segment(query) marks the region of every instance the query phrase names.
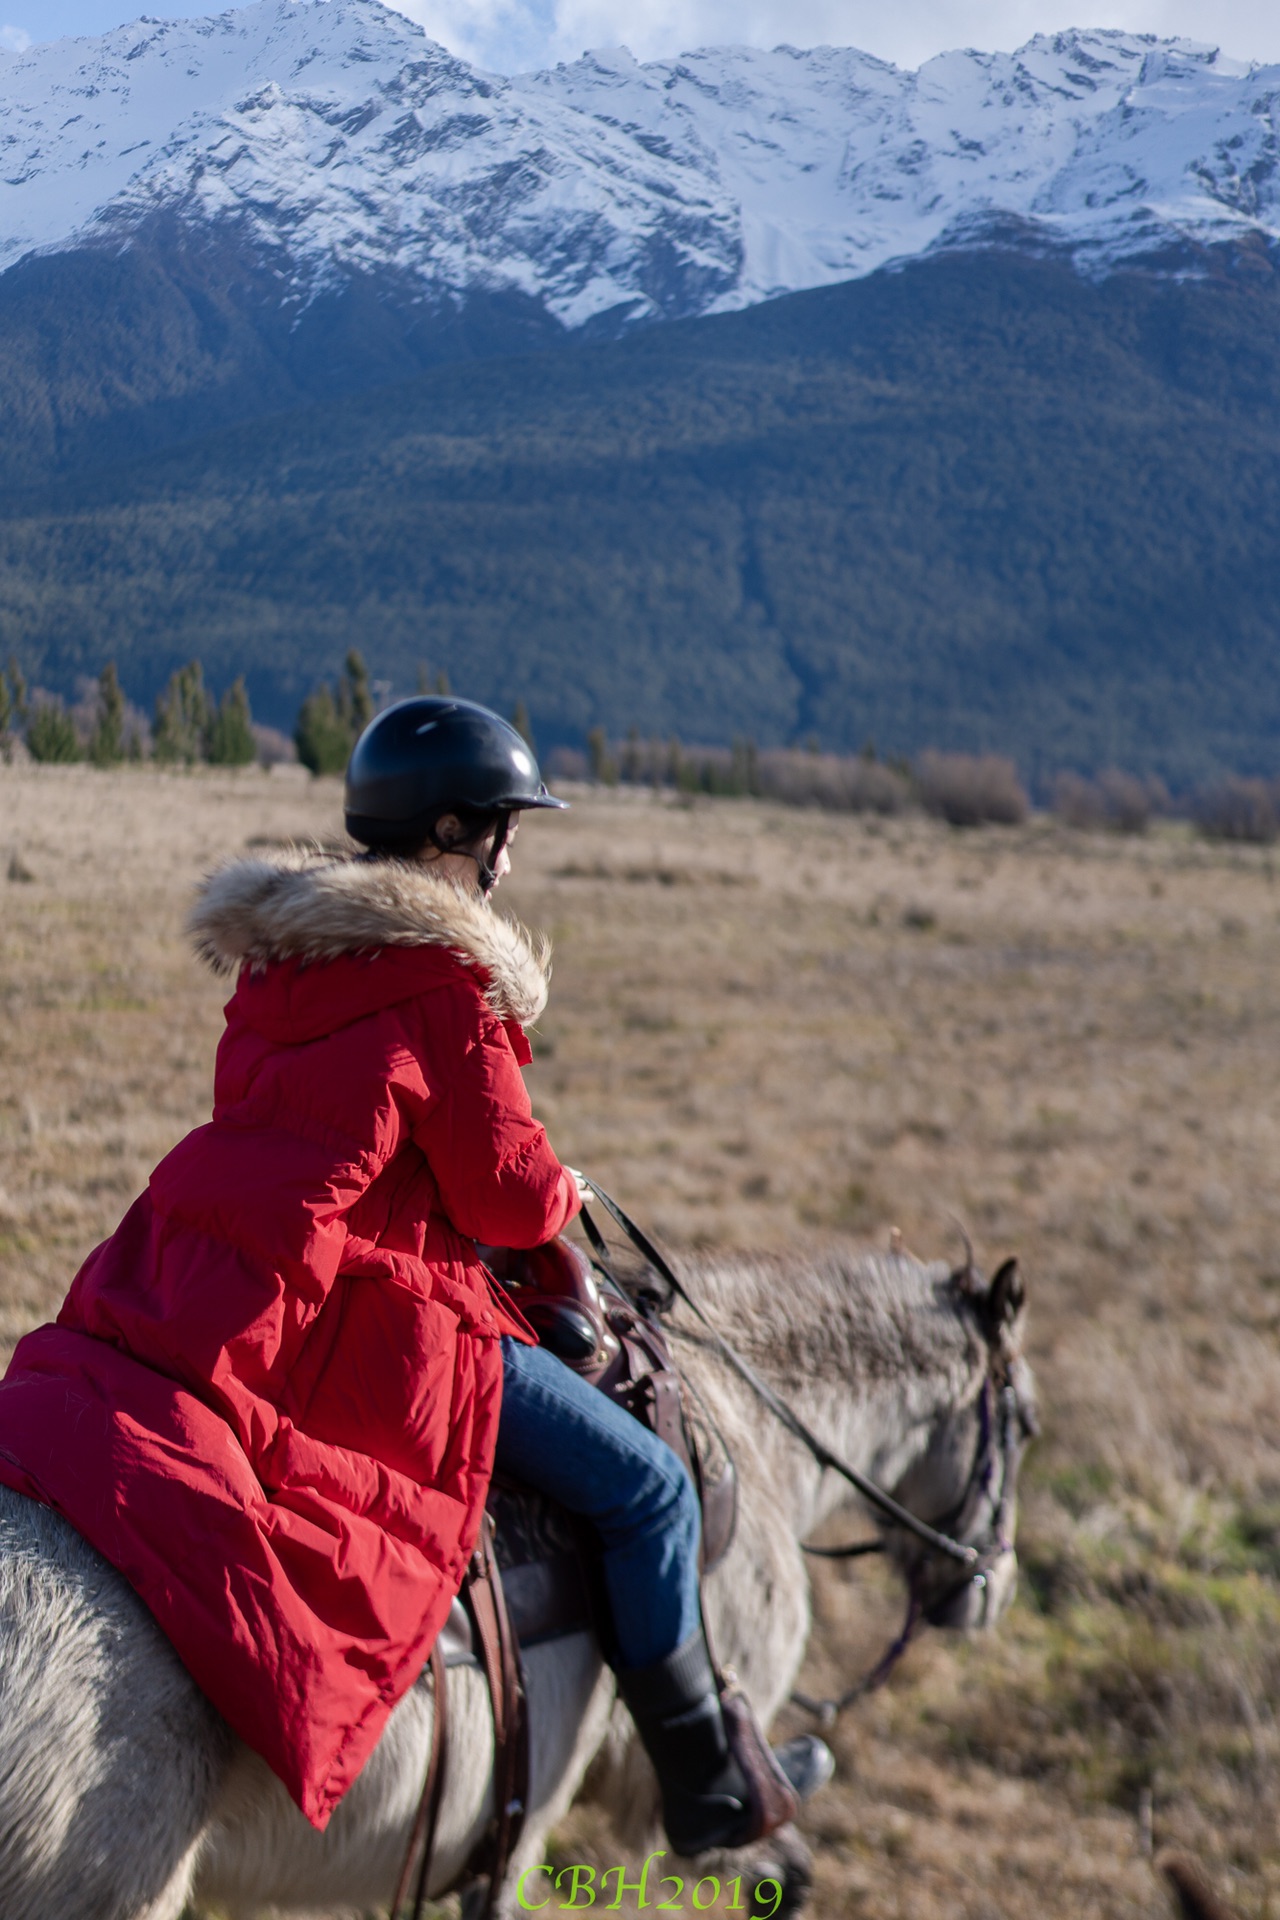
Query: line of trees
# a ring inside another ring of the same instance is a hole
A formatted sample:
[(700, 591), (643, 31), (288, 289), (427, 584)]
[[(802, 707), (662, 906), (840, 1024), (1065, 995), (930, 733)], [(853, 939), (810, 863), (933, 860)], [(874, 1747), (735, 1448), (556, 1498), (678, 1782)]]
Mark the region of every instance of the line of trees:
[(814, 742), (807, 748), (759, 748), (753, 740), (737, 740), (728, 748), (686, 746), (674, 737), (664, 741), (644, 740), (633, 730), (623, 742), (611, 742), (599, 727), (588, 735), (585, 752), (557, 748), (549, 758), (549, 772), (562, 779), (584, 778), (599, 784), (643, 784), (690, 794), (760, 797), (794, 805), (890, 815), (918, 807), (955, 825), (1017, 824), (1027, 818), (1031, 804), (1012, 761), (1001, 756), (924, 752), (913, 765), (903, 759), (881, 760), (871, 742), (856, 756), (822, 752)]
[[(127, 699), (112, 661), (82, 687), (74, 705), (42, 690), (31, 691), (15, 657), (0, 674), (0, 756), (10, 759), (16, 738), (37, 762), (88, 762), (102, 768), (146, 760), (171, 765), (241, 766), (293, 755), (314, 774), (341, 774), (356, 740), (390, 690), (373, 684), (361, 652), (351, 648), (336, 679), (319, 681), (301, 702), (291, 739), (254, 723), (242, 675), (215, 700), (196, 659), (173, 672), (149, 718)], [(749, 738), (725, 747), (688, 746), (677, 739), (643, 739), (634, 728), (619, 742), (597, 726), (581, 749), (557, 747), (546, 767), (552, 779), (649, 786), (689, 794), (760, 797), (791, 805), (890, 815), (918, 808), (957, 827), (1021, 823), (1029, 816), (1031, 802), (1011, 758), (926, 750), (914, 761), (880, 758), (871, 742), (857, 756), (822, 752), (818, 747), (761, 749)], [(1047, 796), (1051, 814), (1069, 828), (1141, 834), (1159, 817), (1184, 817), (1211, 839), (1269, 845), (1280, 839), (1280, 780), (1228, 776), (1177, 802), (1162, 782), (1110, 768), (1092, 777), (1064, 771), (1055, 778)], [(419, 670), (417, 691), (448, 695), (448, 676)], [(537, 752), (527, 706), (518, 700), (511, 721)]]
[[(923, 751), (914, 762), (881, 759), (870, 742), (856, 757), (822, 752), (816, 747), (761, 749), (751, 740), (737, 740), (730, 748), (689, 746), (676, 739), (644, 740), (633, 730), (623, 741), (611, 740), (601, 727), (588, 734), (585, 749), (556, 748), (547, 761), (550, 777), (606, 785), (647, 785), (689, 794), (760, 797), (795, 805), (892, 816), (916, 808), (959, 827), (993, 824), (1016, 825), (1027, 819), (1032, 804), (1013, 761), (1003, 755)], [(1067, 828), (1140, 835), (1160, 818), (1185, 818), (1209, 839), (1264, 846), (1280, 841), (1280, 780), (1226, 776), (1176, 800), (1158, 777), (1139, 777), (1112, 767), (1092, 776), (1060, 772), (1045, 794), (1050, 814)]]
[[(348, 651), (341, 672), (335, 682), (322, 681), (304, 698), (295, 723), (293, 738), (300, 762), (315, 774), (342, 774), (356, 739), (384, 702), (377, 701), (366, 665), (358, 649)], [(450, 689), (447, 673), (439, 672), (433, 677), (422, 667), (418, 669), (416, 693), (448, 696)], [(533, 746), (526, 705), (520, 700), (511, 721)], [(377, 692), (390, 691), (382, 684)]]
[(106, 663), (96, 680), (83, 683), (78, 700), (70, 707), (62, 697), (40, 689), (30, 690), (17, 660), (12, 657), (0, 675), (0, 752), (11, 759), (14, 740), (21, 739), (32, 759), (46, 763), (88, 762), (101, 768), (151, 759), (169, 765), (204, 763), (225, 766), (248, 765), (260, 756), (244, 677), (238, 677), (217, 701), (206, 686), (198, 660), (175, 671), (157, 700), (152, 720), (126, 698), (114, 661)]
[[(229, 767), (297, 758), (314, 774), (342, 773), (356, 739), (380, 706), (361, 652), (351, 649), (335, 681), (321, 680), (302, 701), (291, 738), (254, 723), (244, 677), (239, 675), (217, 700), (206, 685), (201, 663), (195, 659), (173, 672), (149, 717), (125, 696), (114, 661), (107, 664), (96, 679), (83, 681), (75, 703), (42, 689), (31, 690), (16, 657), (0, 673), (0, 758), (10, 759), (17, 740), (38, 763), (86, 762), (103, 767), (148, 760), (170, 765), (206, 764)], [(447, 676), (437, 673), (429, 690), (448, 694)], [(529, 735), (527, 713), (520, 702), (514, 720)], [(419, 692), (429, 691), (425, 668), (419, 673)]]

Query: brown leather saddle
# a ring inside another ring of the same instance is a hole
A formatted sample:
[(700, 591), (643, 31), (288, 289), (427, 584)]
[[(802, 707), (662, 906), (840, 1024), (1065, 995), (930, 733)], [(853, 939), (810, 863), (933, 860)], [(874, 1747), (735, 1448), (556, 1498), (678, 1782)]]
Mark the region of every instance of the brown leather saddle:
[[(596, 1388), (613, 1399), (672, 1448), (685, 1465), (698, 1492), (702, 1511), (701, 1569), (705, 1572), (719, 1563), (731, 1543), (736, 1520), (736, 1475), (731, 1457), (705, 1407), (676, 1368), (653, 1292), (643, 1289), (628, 1295), (611, 1275), (603, 1281), (581, 1250), (565, 1239), (523, 1252), (481, 1249), (483, 1258), (545, 1347)], [(499, 1483), (496, 1501), (499, 1562), (505, 1573), (540, 1563), (538, 1529), (518, 1520), (511, 1498), (511, 1483)], [(531, 1576), (508, 1583), (518, 1610), (526, 1596), (535, 1613), (528, 1620), (529, 1631), (548, 1638), (553, 1617), (537, 1615), (537, 1583)], [(550, 1603), (552, 1588), (543, 1586), (541, 1603)]]
[[(482, 1538), (430, 1658), (437, 1700), (432, 1756), (391, 1914), (397, 1920), (413, 1885), (412, 1917), (422, 1915), (447, 1753), (445, 1672), (450, 1666), (480, 1665), (488, 1678), (495, 1723), (495, 1814), (468, 1867), (475, 1880), (487, 1883), (476, 1913), (484, 1920), (492, 1913), (522, 1825), (528, 1786), (528, 1754), (519, 1650), (571, 1633), (593, 1629), (602, 1618), (598, 1573), (586, 1527), (536, 1490), (500, 1476), (491, 1488)], [(654, 1296), (627, 1294), (609, 1274), (602, 1280), (578, 1247), (559, 1239), (529, 1251), (480, 1248), (481, 1257), (545, 1347), (669, 1444), (684, 1463), (699, 1494), (702, 1513), (701, 1570), (716, 1566), (731, 1544), (738, 1511), (734, 1462), (707, 1409), (675, 1367)]]

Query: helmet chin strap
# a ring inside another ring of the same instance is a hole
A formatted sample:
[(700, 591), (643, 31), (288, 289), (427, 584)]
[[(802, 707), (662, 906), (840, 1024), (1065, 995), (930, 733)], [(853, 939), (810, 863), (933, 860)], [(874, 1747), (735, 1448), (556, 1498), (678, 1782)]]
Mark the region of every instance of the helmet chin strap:
[(497, 863), (509, 837), (511, 816), (510, 812), (504, 812), (500, 816), (487, 857), (479, 854), (473, 856), (476, 861), (481, 891), (487, 899), (498, 883)]
[(441, 842), (433, 827), (430, 838), (441, 853), (460, 854), (476, 863), (480, 892), (487, 900), (498, 883), (497, 862), (508, 840), (510, 832), (511, 812), (500, 813), (492, 842), (486, 854), (465, 847), (449, 846)]

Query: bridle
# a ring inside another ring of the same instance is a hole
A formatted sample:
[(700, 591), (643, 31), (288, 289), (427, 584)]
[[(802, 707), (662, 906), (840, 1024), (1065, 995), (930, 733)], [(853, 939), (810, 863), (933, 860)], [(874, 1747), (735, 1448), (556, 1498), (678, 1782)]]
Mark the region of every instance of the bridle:
[[(931, 1594), (924, 1609), (926, 1618), (944, 1608), (967, 1585), (989, 1586), (989, 1574), (1001, 1556), (1014, 1551), (1013, 1530), (1021, 1459), (1034, 1430), (1034, 1417), (1022, 1406), (1007, 1363), (997, 1354), (987, 1372), (979, 1402), (979, 1441), (965, 1490), (953, 1511), (939, 1522), (940, 1527), (978, 1546), (978, 1559), (966, 1582), (953, 1581)], [(984, 1507), (990, 1513), (984, 1529), (978, 1534)]]
[[(979, 1433), (973, 1463), (956, 1506), (931, 1523), (921, 1519), (825, 1445), (716, 1328), (679, 1279), (657, 1247), (614, 1200), (589, 1179), (585, 1183), (668, 1291), (663, 1307), (677, 1297), (688, 1306), (709, 1335), (709, 1343), (787, 1431), (800, 1441), (823, 1469), (837, 1472), (880, 1514), (883, 1524), (877, 1538), (834, 1547), (803, 1546), (814, 1557), (844, 1559), (888, 1551), (893, 1532), (906, 1533), (919, 1549), (902, 1563), (908, 1591), (907, 1613), (902, 1630), (876, 1665), (835, 1700), (819, 1701), (795, 1692), (791, 1700), (828, 1724), (851, 1703), (884, 1683), (909, 1645), (921, 1621), (937, 1621), (947, 1607), (973, 1586), (984, 1592), (983, 1622), (990, 1604), (992, 1576), (999, 1561), (1013, 1550), (1012, 1533), (1021, 1458), (1036, 1429), (1033, 1409), (1019, 1398), (1014, 1373), (1018, 1363), (993, 1342), (979, 1401)], [(584, 1204), (580, 1218), (596, 1258), (606, 1259), (607, 1249), (602, 1234)], [(985, 1527), (979, 1525), (984, 1508), (990, 1516)], [(938, 1571), (950, 1575), (939, 1584)]]
[[(794, 1690), (790, 1701), (814, 1714), (826, 1727), (857, 1700), (881, 1687), (889, 1678), (922, 1624), (944, 1624), (945, 1611), (969, 1589), (980, 1589), (984, 1607), (974, 1625), (988, 1624), (995, 1568), (1014, 1549), (1013, 1528), (1019, 1470), (1025, 1449), (1036, 1430), (1033, 1412), (1021, 1402), (1006, 1363), (996, 1356), (985, 1378), (979, 1400), (979, 1438), (966, 1486), (955, 1506), (936, 1522), (939, 1529), (972, 1545), (976, 1558), (958, 1576), (926, 1548), (901, 1566), (907, 1588), (907, 1608), (902, 1628), (878, 1661), (838, 1696), (822, 1700)], [(887, 1531), (874, 1539), (831, 1547), (804, 1544), (803, 1552), (819, 1558), (840, 1559), (890, 1551)], [(980, 1525), (984, 1507), (990, 1517)]]

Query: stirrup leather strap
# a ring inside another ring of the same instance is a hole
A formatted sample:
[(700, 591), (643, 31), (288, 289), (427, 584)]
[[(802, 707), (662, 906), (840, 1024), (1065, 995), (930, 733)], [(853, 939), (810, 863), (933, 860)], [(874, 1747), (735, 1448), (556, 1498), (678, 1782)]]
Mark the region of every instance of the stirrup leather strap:
[(494, 1725), (494, 1777), (495, 1813), (492, 1827), (468, 1864), (473, 1871), (487, 1875), (489, 1885), (477, 1920), (492, 1920), (505, 1876), (522, 1831), (529, 1789), (529, 1756), (527, 1715), (518, 1644), (509, 1617), (494, 1548), (495, 1527), (491, 1516), (486, 1512), (465, 1588), (490, 1691)]
[(390, 1920), (399, 1920), (413, 1874), (415, 1857), (421, 1853), (408, 1920), (422, 1920), (429, 1890), (429, 1877), (444, 1784), (448, 1750), (448, 1715), (447, 1676), (438, 1637), (428, 1657), (433, 1684), (433, 1722), (430, 1755), (422, 1793), (390, 1910)]

